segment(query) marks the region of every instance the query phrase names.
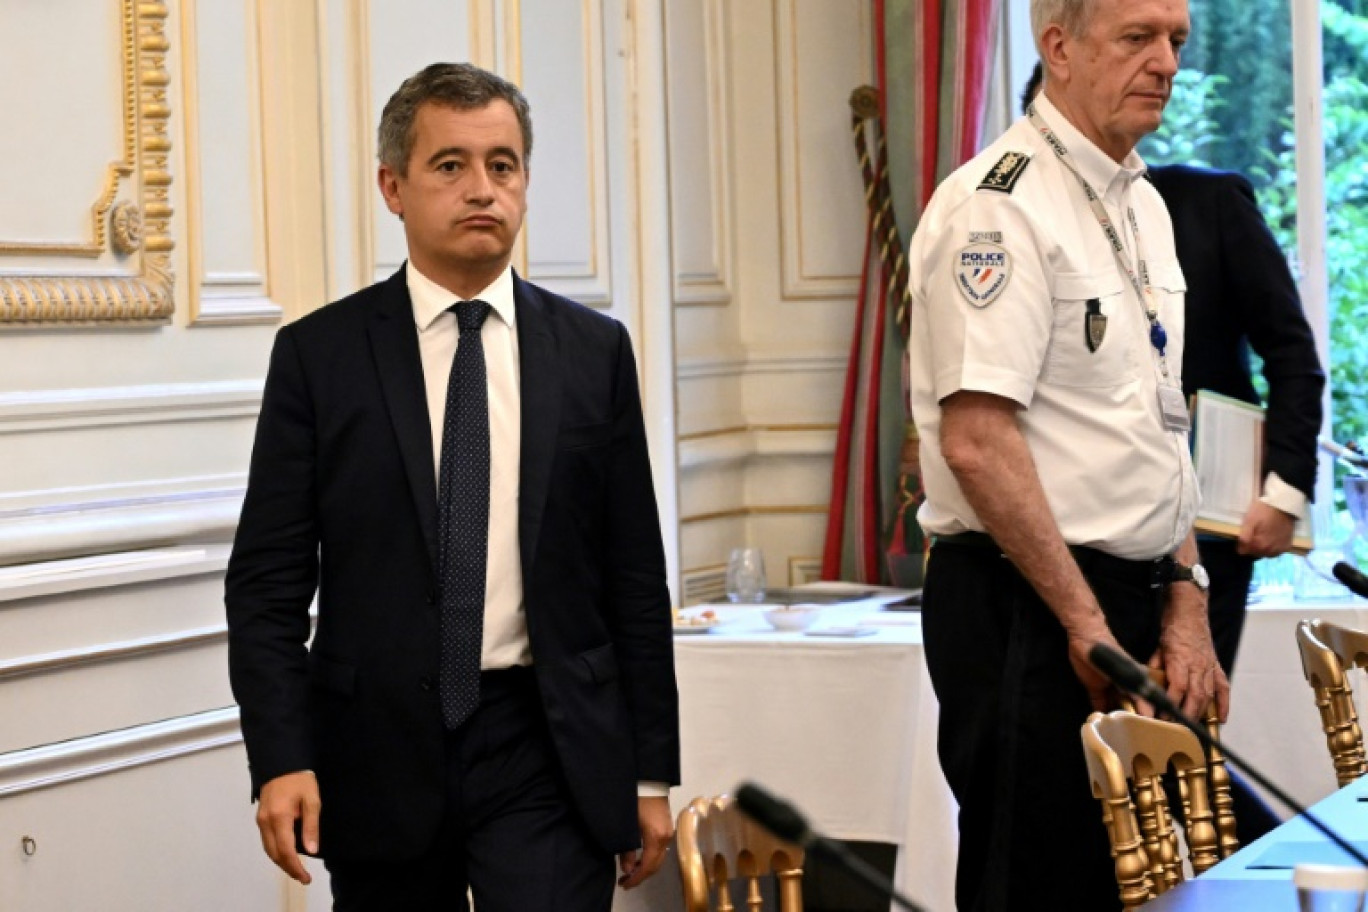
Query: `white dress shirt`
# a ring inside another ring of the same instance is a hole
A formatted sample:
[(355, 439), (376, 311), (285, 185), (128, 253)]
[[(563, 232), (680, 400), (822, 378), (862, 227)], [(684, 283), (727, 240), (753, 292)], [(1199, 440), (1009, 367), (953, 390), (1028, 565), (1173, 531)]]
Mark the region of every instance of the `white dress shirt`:
[[(988, 149), (941, 184), (921, 220), (910, 246), (912, 407), (921, 436), (921, 462), (927, 499), (917, 516), (928, 533), (941, 534), (984, 530), (939, 449), (940, 402), (960, 389), (1002, 395), (1022, 406), (1017, 415), (1053, 515), (1067, 544), (1090, 546), (1126, 559), (1150, 559), (1172, 552), (1190, 531), (1199, 500), (1185, 433), (1166, 429), (1160, 413), (1158, 383), (1181, 384), (1185, 284), (1176, 258), (1171, 222), (1159, 194), (1143, 179), (1144, 163), (1133, 153), (1119, 164), (1080, 134), (1042, 94), (1035, 103), (1041, 116), (1055, 132), (1121, 232), (1133, 266), (1137, 249), (1126, 212), (1133, 209), (1160, 319), (1168, 333), (1165, 382), (1143, 310), (1079, 184), (1028, 120), (1022, 118)], [(965, 262), (981, 249), (1000, 251), (1006, 269), (995, 270), (993, 291), (972, 299), (966, 288)], [(1006, 189), (981, 186), (991, 173), (1013, 169), (1010, 152), (1031, 157)], [(1088, 333), (1090, 312), (1105, 317), (1105, 333), (1095, 346)]]
[[(481, 331), (486, 367), (490, 429), (490, 499), (484, 623), (481, 666), (485, 670), (532, 664), (525, 617), (518, 523), (520, 457), (520, 366), (512, 272), (509, 266), (486, 288), (474, 296), (492, 307)], [(407, 282), (417, 328), (433, 443), (434, 479), (439, 468), (449, 375), (459, 339), (458, 319), (448, 309), (461, 299), (421, 274), (410, 262), (407, 266)]]

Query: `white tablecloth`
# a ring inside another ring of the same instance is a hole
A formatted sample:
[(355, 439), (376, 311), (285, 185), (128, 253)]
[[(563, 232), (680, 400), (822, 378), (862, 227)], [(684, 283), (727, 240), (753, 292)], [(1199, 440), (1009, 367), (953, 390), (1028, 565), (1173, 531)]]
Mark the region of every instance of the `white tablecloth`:
[[(827, 638), (772, 631), (754, 607), (719, 607), (724, 623), (709, 633), (675, 637), (682, 734), (682, 786), (671, 791), (676, 815), (695, 797), (732, 791), (740, 781), (752, 780), (797, 804), (818, 831), (837, 838), (883, 842), (898, 846), (895, 880), (899, 889), (931, 910), (952, 910), (957, 837), (956, 806), (935, 757), (937, 705), (924, 665), (919, 616), (903, 612), (878, 614), (883, 599), (827, 607), (815, 627), (865, 623), (877, 626), (875, 635), (859, 638)], [(668, 912), (682, 908), (678, 872), (672, 860), (660, 874), (632, 893), (619, 892), (615, 912)]]
[[(1295, 641), (1295, 627), (1302, 618), (1319, 618), (1347, 626), (1368, 629), (1368, 603), (1354, 598), (1331, 602), (1280, 602), (1250, 606), (1233, 677), (1231, 714), (1221, 738), (1278, 785), (1305, 804), (1313, 804), (1337, 790), (1335, 776), (1311, 690), (1304, 678)], [(1368, 723), (1368, 683), (1361, 672), (1350, 675), (1361, 725)], [(1279, 813), (1286, 810), (1279, 805), (1269, 802)]]

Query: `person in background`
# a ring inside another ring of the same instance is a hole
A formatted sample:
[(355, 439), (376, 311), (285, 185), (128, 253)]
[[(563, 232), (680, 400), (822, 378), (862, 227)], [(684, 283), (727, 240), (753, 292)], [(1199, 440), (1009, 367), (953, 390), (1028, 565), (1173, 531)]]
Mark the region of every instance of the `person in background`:
[[(1150, 166), (1147, 175), (1165, 202), (1173, 223), (1176, 251), (1186, 282), (1186, 339), (1183, 364), (1183, 390), (1189, 400), (1200, 388), (1262, 406), (1253, 383), (1249, 352), (1259, 355), (1268, 389), (1263, 455), (1264, 480), (1262, 492), (1250, 503), (1237, 539), (1199, 534), (1198, 549), (1210, 580), (1208, 612), (1217, 656), (1227, 676), (1232, 678), (1256, 559), (1282, 555), (1291, 548), (1295, 525), (1314, 496), (1324, 377), (1312, 333), (1285, 257), (1259, 211), (1251, 185), (1241, 174), (1182, 165)], [(1238, 775), (1231, 773), (1238, 840), (1246, 845), (1277, 825), (1279, 819)], [(1023, 113), (1039, 91), (1043, 70), (1038, 62), (1022, 94)]]
[[(1181, 389), (1183, 289), (1168, 216), (1133, 147), (1159, 125), (1190, 25), (1186, 0), (1031, 0), (1032, 31), (1046, 69), (1045, 88), (1030, 115), (939, 186), (911, 241), (911, 385), (927, 498), (918, 519), (934, 538), (924, 590), (923, 626), (928, 666), (941, 707), (938, 749), (943, 771), (961, 807), (957, 907), (965, 912), (1118, 908), (1119, 902), (1107, 836), (1089, 784), (1078, 732), (1091, 710), (1107, 709), (1116, 696), (1086, 658), (1093, 645), (1105, 644), (1165, 669), (1170, 694), (1187, 712), (1200, 713), (1213, 699), (1224, 718), (1229, 690), (1210, 639), (1205, 588), (1192, 526), (1199, 502), (1188, 446), (1187, 412)], [(1068, 871), (1046, 861), (1065, 846)]]
[[(521, 280), (509, 262), (525, 213), (532, 135), (528, 103), (515, 85), (468, 64), (434, 64), (405, 81), (384, 107), (379, 130), (379, 190), (403, 225), (410, 259), (394, 276), (281, 328), (271, 356), (244, 504), (226, 580), (230, 678), (238, 702), (263, 847), (276, 865), (304, 884), (311, 880), (296, 848), (324, 857), (337, 910), (466, 909), (468, 887), (480, 912), (608, 912), (619, 854), (622, 886), (634, 887), (660, 867), (673, 831), (667, 788), (679, 781), (678, 709), (665, 564), (630, 339), (616, 321)], [(317, 594), (317, 623), (311, 637), (310, 604)]]

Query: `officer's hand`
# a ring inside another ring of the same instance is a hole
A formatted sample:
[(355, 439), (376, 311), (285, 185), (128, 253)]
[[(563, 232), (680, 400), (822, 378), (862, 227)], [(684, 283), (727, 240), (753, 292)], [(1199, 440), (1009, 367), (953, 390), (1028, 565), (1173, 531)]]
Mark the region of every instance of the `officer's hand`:
[(282, 775), (267, 782), (260, 791), (256, 819), (264, 849), (273, 862), (292, 878), (305, 885), (310, 884), (312, 879), (296, 850), (295, 831), (296, 821), (300, 821), (301, 839), (305, 850), (310, 853), (318, 852), (318, 823), (321, 804), (317, 781), (313, 772), (305, 770)]
[(1158, 657), (1167, 678), (1167, 693), (1175, 705), (1190, 718), (1201, 719), (1213, 701), (1221, 723), (1227, 720), (1229, 708), (1229, 683), (1216, 658), (1206, 608), (1206, 595), (1191, 583), (1175, 583), (1169, 587), (1168, 602), (1163, 618)]
[(1112, 706), (1112, 688), (1108, 679), (1094, 668), (1087, 657), (1093, 646), (1102, 643), (1118, 651), (1123, 652), (1110, 631), (1104, 627), (1090, 634), (1078, 634), (1070, 633), (1068, 639), (1068, 654), (1075, 673), (1087, 691), (1093, 710), (1106, 713)]

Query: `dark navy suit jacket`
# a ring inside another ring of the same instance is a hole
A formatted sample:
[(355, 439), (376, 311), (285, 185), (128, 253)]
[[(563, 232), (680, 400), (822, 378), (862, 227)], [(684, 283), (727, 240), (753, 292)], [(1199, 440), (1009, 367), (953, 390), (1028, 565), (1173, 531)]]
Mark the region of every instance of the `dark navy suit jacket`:
[[(316, 771), (322, 796), (320, 848), (325, 856), (368, 859), (414, 856), (434, 839), (443, 812), (445, 739), (437, 689), (439, 640), (436, 592), (436, 478), (416, 327), (403, 271), (280, 329), (271, 357), (245, 501), (226, 580), (231, 682), (238, 702), (255, 795), (270, 778), (301, 769)], [(618, 322), (514, 277), (520, 358), (521, 438), (519, 533), (527, 624), (536, 676), (551, 737), (574, 803), (605, 852), (638, 847), (637, 781), (679, 782), (678, 717), (668, 590), (635, 368), (628, 334)], [(317, 591), (318, 625), (311, 646), (308, 609)]]
[(1263, 468), (1312, 497), (1316, 472), (1316, 440), (1321, 424), (1324, 378), (1311, 329), (1304, 315), (1296, 287), (1283, 254), (1259, 212), (1250, 183), (1238, 174), (1176, 165), (1151, 168), (1148, 174), (1171, 213), (1178, 256), (1187, 284), (1185, 346), (1182, 371), (1185, 395), (1206, 389), (1252, 403), (1260, 401), (1251, 380), (1249, 349), (1263, 358), (1263, 373), (1269, 386)]

